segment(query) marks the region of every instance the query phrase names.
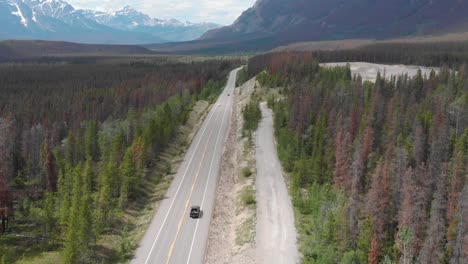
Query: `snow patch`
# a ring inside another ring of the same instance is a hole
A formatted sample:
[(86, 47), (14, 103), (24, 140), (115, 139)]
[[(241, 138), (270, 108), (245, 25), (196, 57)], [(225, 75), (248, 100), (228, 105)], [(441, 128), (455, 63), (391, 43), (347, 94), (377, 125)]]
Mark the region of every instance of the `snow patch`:
[(16, 7), (17, 11), (15, 12), (10, 13), (19, 17), (22, 24), (26, 27), (28, 27), (28, 22), (26, 18), (24, 17), (20, 8), (16, 2), (11, 3)]

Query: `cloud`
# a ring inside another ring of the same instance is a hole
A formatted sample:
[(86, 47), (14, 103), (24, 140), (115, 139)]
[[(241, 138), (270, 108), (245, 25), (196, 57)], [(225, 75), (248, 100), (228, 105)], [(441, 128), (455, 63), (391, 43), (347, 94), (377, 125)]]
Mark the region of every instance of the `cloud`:
[(245, 10), (253, 5), (256, 0), (180, 0), (176, 1), (170, 0), (67, 0), (76, 8), (89, 9), (103, 11), (112, 11), (120, 9), (124, 6), (128, 5), (136, 9), (153, 17), (165, 19), (174, 18), (182, 21), (203, 22), (213, 22), (226, 25), (230, 24)]

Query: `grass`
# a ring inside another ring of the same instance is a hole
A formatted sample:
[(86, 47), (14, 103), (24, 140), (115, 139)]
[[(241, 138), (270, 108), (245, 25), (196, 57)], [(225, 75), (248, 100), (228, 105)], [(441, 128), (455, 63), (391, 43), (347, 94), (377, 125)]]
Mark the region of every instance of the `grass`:
[(20, 264), (52, 264), (61, 263), (62, 259), (62, 258), (59, 252), (55, 251), (51, 252), (44, 252), (40, 253), (38, 257), (34, 259), (23, 259), (18, 261), (17, 263)]
[(256, 203), (256, 200), (255, 191), (252, 186), (246, 186), (242, 191), (241, 196), (241, 200), (244, 206), (251, 207), (255, 207)]
[(245, 244), (254, 242), (255, 238), (255, 224), (256, 226), (255, 219), (255, 215), (252, 215), (252, 216), (246, 219), (239, 227), (236, 231), (236, 244), (241, 246)]
[(57, 251), (60, 247), (58, 239), (54, 237), (47, 239), (43, 239), (43, 229), (34, 224), (29, 221), (12, 221), (10, 224), (10, 229), (7, 233), (0, 234), (0, 264), (3, 260), (6, 263), (14, 263), (20, 259), (24, 259), (26, 260), (43, 252)]

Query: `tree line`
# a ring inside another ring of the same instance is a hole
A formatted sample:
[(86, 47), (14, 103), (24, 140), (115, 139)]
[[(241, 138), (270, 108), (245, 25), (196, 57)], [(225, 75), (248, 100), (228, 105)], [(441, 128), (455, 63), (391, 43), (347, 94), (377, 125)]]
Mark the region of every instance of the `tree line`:
[(373, 44), (350, 50), (326, 51), (313, 51), (314, 57), (321, 62), (335, 62), (340, 61), (355, 62), (366, 61), (364, 62), (395, 64), (415, 65), (441, 67), (446, 66), (455, 69), (463, 65), (468, 64), (468, 42), (435, 42), (433, 43), (383, 43)]
[(284, 100), (270, 98), (269, 103), (275, 114), (275, 132), (278, 144), (278, 153), (284, 169), (292, 175), (291, 191), (294, 205), (297, 209), (297, 218), (303, 263), (466, 263), (466, 217), (468, 190), (466, 183), (468, 165), (468, 71), (462, 65), (457, 72), (444, 69), (438, 75), (433, 72), (425, 78), (420, 72), (413, 78), (398, 75), (385, 80), (379, 75), (375, 83), (365, 82), (359, 77), (352, 77), (349, 67), (320, 68), (312, 53), (279, 53), (262, 55), (251, 59), (247, 69), (251, 75), (263, 72), (259, 80), (261, 84), (283, 86)]
[[(363, 62), (389, 64), (395, 64), (416, 65), (432, 67), (446, 67), (456, 69), (468, 65), (468, 42), (440, 42), (412, 43), (396, 42), (394, 43), (376, 43), (353, 49), (343, 50), (320, 50), (304, 52), (279, 52), (272, 56), (268, 54), (259, 55), (254, 57), (249, 60), (250, 69), (247, 69), (248, 75), (242, 78), (251, 78), (265, 69), (285, 67), (277, 64), (279, 63), (292, 60), (299, 64), (303, 64), (309, 62), (313, 59), (322, 63), (331, 62)], [(260, 67), (265, 66), (265, 68)]]
[[(35, 236), (33, 240), (15, 242), (15, 238), (0, 234), (0, 258), (7, 262), (15, 262), (27, 249), (27, 244), (35, 239), (42, 239), (46, 243), (30, 244), (32, 248), (39, 247), (39, 251), (48, 249), (37, 244), (47, 244), (56, 249), (63, 249), (63, 262), (68, 263), (93, 263), (98, 261), (97, 246), (101, 237), (125, 226), (124, 212), (141, 196), (142, 183), (155, 161), (173, 137), (180, 125), (186, 122), (193, 103), (199, 99), (213, 101), (222, 90), (229, 70), (238, 65), (237, 61), (209, 61), (194, 63), (154, 62), (124, 61), (116, 63), (105, 62), (76, 64), (64, 63), (0, 64), (0, 160), (0, 208), (8, 208), (14, 222), (7, 231), (16, 234), (27, 232)], [(121, 242), (122, 257), (129, 257), (133, 246)], [(109, 262), (122, 260), (101, 257), (101, 261)], [(19, 244), (26, 244), (22, 249)], [(34, 226), (28, 229), (23, 226)]]

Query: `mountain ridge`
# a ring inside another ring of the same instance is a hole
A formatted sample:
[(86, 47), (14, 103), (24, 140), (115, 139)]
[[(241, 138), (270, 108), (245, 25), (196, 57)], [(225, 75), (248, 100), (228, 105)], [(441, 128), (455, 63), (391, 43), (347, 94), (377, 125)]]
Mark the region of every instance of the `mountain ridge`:
[(26, 40), (6, 40), (4, 41), (0, 41), (0, 61), (9, 61), (35, 59), (41, 58), (60, 57), (93, 56), (140, 55), (151, 55), (156, 53), (137, 45), (116, 45), (94, 44), (86, 44), (61, 41)]
[[(133, 44), (156, 43), (171, 41), (183, 41), (197, 38), (206, 31), (221, 26), (213, 23), (183, 23), (175, 19), (165, 20), (153, 18), (128, 6), (116, 11), (106, 13), (97, 11), (76, 9), (66, 1), (60, 0), (0, 0), (0, 22), (3, 26), (0, 30), (0, 39), (37, 39), (57, 41), (68, 41), (95, 44)], [(140, 25), (133, 19), (145, 20), (151, 22)]]
[(338, 0), (319, 0), (315, 1), (301, 0), (291, 0), (286, 2), (279, 0), (257, 0), (254, 6), (244, 11), (232, 25), (211, 30), (201, 36), (198, 43), (234, 41), (237, 48), (230, 48), (240, 52), (268, 50), (279, 46), (302, 41), (316, 41), (350, 39), (387, 39), (399, 37), (408, 37), (451, 32), (456, 29), (461, 31), (468, 29), (468, 1), (452, 0), (352, 0), (348, 1)]

